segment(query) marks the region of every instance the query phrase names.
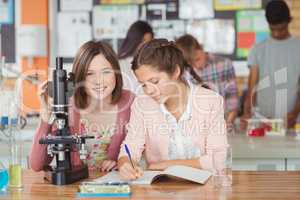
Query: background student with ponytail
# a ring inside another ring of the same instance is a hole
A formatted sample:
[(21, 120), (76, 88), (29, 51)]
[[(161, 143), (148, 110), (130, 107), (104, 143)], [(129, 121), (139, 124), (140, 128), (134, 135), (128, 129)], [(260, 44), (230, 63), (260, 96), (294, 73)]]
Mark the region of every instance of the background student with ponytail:
[[(220, 95), (213, 91), (202, 87), (201, 82), (197, 85), (191, 83), (185, 79), (185, 60), (181, 51), (177, 48), (175, 44), (164, 39), (154, 39), (141, 47), (134, 59), (132, 64), (132, 68), (138, 80), (142, 86), (145, 94), (136, 97), (131, 108), (131, 117), (128, 126), (128, 132), (126, 138), (121, 146), (118, 163), (119, 172), (122, 178), (127, 180), (139, 178), (142, 174), (142, 170), (138, 165), (142, 155), (144, 153), (148, 169), (153, 170), (162, 170), (173, 165), (184, 165), (196, 168), (208, 169), (212, 169), (212, 152), (218, 151), (217, 158), (220, 164), (224, 164), (226, 149), (228, 145), (227, 141), (223, 107), (223, 99)], [(125, 143), (131, 151), (131, 156), (136, 166), (133, 168), (126, 153)], [(195, 73), (191, 73), (196, 80), (200, 80)]]
[(184, 56), (188, 63), (194, 70), (197, 74), (210, 88), (214, 90), (220, 94), (224, 97), (225, 117), (227, 124), (227, 128), (229, 129), (233, 128), (233, 124), (235, 119), (237, 115), (238, 105), (238, 97), (236, 79), (235, 72), (234, 68), (230, 59), (212, 54), (205, 53), (201, 44), (198, 43), (197, 39), (191, 35), (187, 34), (180, 37), (176, 40), (176, 44), (182, 51)]
[(185, 58), (188, 63), (194, 70), (201, 79), (212, 89), (221, 94), (224, 98), (225, 117), (227, 125), (228, 130), (233, 128), (233, 124), (235, 119), (237, 115), (238, 105), (238, 98), (235, 71), (231, 61), (229, 59), (204, 52), (202, 45), (198, 43), (197, 39), (191, 35), (187, 34), (180, 37), (176, 40), (176, 44), (181, 51), (182, 51)]

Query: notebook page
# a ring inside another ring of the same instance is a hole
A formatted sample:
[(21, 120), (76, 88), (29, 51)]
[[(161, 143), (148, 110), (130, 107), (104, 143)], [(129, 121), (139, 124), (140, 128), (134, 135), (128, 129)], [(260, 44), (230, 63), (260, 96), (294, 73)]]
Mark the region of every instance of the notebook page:
[(136, 180), (132, 181), (126, 181), (122, 180), (118, 172), (117, 171), (113, 171), (99, 178), (92, 180), (95, 182), (101, 183), (102, 182), (127, 182), (131, 184), (151, 184), (152, 179), (156, 176), (162, 173), (161, 171), (144, 171), (144, 172), (143, 176)]
[(204, 184), (212, 174), (210, 171), (203, 170), (185, 166), (181, 166), (177, 165), (178, 166), (172, 166), (167, 168), (164, 172), (164, 174), (170, 175), (181, 178), (191, 181), (199, 183)]

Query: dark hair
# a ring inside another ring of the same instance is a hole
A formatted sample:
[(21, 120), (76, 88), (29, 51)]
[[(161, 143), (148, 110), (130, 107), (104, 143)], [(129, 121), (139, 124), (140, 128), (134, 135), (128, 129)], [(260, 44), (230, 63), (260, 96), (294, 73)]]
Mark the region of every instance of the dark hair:
[(194, 54), (195, 50), (199, 50), (203, 51), (203, 47), (202, 45), (198, 43), (197, 39), (192, 36), (193, 35), (187, 34), (180, 37), (176, 40), (176, 44), (177, 46), (182, 52), (185, 58), (190, 65), (192, 65), (192, 58)]
[(131, 25), (127, 33), (126, 37), (123, 42), (120, 48), (118, 53), (118, 57), (121, 59), (129, 57), (134, 55), (139, 45), (142, 43), (144, 35), (147, 33), (154, 35), (153, 32), (152, 28), (147, 22), (143, 21), (137, 21)]
[(175, 72), (177, 65), (180, 69), (180, 77), (182, 81), (185, 81), (183, 77), (184, 72), (187, 70), (198, 83), (202, 84), (201, 78), (197, 75), (193, 69), (186, 61), (180, 49), (176, 46), (174, 42), (170, 42), (165, 39), (154, 39), (151, 41), (146, 43), (139, 49), (132, 62), (132, 71), (136, 70), (142, 65), (150, 65), (154, 67), (159, 71), (163, 71), (170, 75), (171, 75)]
[(285, 1), (281, 0), (273, 0), (268, 3), (265, 10), (266, 10), (266, 13), (265, 13), (268, 23), (274, 25), (285, 23), (289, 23), (291, 20), (290, 11), (288, 6)]
[(116, 81), (116, 86), (112, 93), (112, 104), (116, 104), (120, 100), (122, 91), (123, 84), (122, 77), (120, 72), (120, 68), (117, 57), (115, 53), (111, 47), (107, 43), (99, 41), (98, 42), (90, 41), (83, 44), (78, 51), (76, 55), (74, 60), (72, 72), (74, 73), (74, 80), (76, 89), (74, 95), (75, 102), (75, 106), (82, 109), (86, 108), (88, 105), (88, 96), (86, 91), (84, 87), (80, 85), (85, 81), (87, 74), (88, 68), (92, 60), (95, 56), (100, 54), (104, 56), (106, 60), (110, 63), (115, 73)]

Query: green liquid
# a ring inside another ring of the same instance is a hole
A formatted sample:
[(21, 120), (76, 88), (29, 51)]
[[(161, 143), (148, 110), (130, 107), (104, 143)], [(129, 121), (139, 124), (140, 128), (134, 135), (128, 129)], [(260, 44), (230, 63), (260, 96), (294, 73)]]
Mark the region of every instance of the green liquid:
[(22, 168), (20, 164), (15, 164), (13, 165), (9, 165), (9, 181), (10, 179), (9, 186), (12, 187), (22, 187)]

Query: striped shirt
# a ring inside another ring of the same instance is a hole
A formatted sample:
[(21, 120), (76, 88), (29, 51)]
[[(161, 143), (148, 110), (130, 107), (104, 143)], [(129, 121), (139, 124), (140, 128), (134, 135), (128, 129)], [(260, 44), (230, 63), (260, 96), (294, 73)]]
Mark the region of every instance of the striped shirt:
[(207, 54), (207, 63), (203, 70), (196, 70), (196, 73), (200, 76), (204, 83), (208, 85), (209, 87), (223, 96), (224, 100), (225, 113), (238, 109), (238, 98), (235, 71), (231, 60), (224, 57), (218, 56), (211, 54)]

